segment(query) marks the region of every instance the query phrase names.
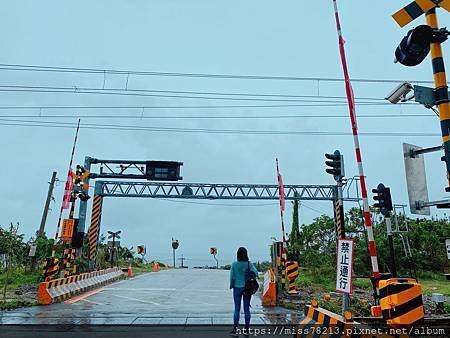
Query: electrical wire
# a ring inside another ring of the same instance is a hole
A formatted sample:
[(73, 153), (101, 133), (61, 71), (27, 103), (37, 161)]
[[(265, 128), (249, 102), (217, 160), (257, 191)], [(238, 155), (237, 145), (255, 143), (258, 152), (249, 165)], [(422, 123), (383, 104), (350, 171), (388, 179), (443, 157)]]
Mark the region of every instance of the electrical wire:
[[(83, 129), (106, 130), (135, 131), (169, 132), (180, 133), (196, 133), (219, 134), (236, 134), (259, 135), (299, 135), (322, 136), (348, 136), (353, 134), (348, 132), (332, 131), (290, 131), (268, 130), (252, 130), (230, 129), (187, 128), (152, 126), (131, 126), (115, 124), (101, 124), (83, 123), (79, 127)], [(0, 119), (0, 125), (6, 126), (39, 127), (64, 128), (68, 128), (72, 129), (76, 127), (76, 123), (49, 121), (42, 121), (38, 122), (26, 120)], [(433, 133), (389, 132), (363, 132), (360, 134), (365, 136), (388, 137), (395, 137), (414, 136), (418, 137), (441, 136), (437, 133)]]
[(191, 204), (195, 204), (213, 206), (218, 206), (239, 207), (257, 207), (270, 206), (279, 205), (279, 203), (278, 202), (274, 203), (269, 203), (249, 204), (237, 204), (217, 203), (199, 202), (193, 201), (179, 200), (164, 198), (154, 198), (161, 201), (180, 203)]
[[(174, 98), (185, 99), (219, 100), (228, 101), (250, 101), (273, 102), (297, 102), (344, 103), (343, 97), (333, 96), (295, 96), (298, 97), (302, 97), (305, 99), (290, 99), (249, 97), (254, 95), (248, 95), (248, 97), (241, 97), (246, 95), (245, 93), (241, 93), (239, 97), (228, 97), (235, 94), (229, 93), (223, 96), (202, 96), (193, 92), (195, 94), (189, 95), (182, 95), (186, 92), (178, 91), (158, 91), (139, 89), (130, 90), (120, 89), (97, 88), (73, 87), (39, 86), (9, 85), (0, 85), (0, 92), (18, 92), (41, 93), (57, 93), (80, 94), (110, 95), (127, 96), (152, 97)], [(383, 101), (382, 99), (376, 98), (360, 98), (363, 100)], [(340, 101), (330, 100), (324, 100), (328, 98), (341, 99)], [(274, 94), (274, 96), (279, 95), (283, 95), (281, 94)], [(181, 95), (175, 95), (175, 93), (179, 93)], [(311, 98), (317, 98), (314, 100)], [(372, 102), (364, 102), (368, 103)]]
[[(25, 115), (0, 115), (1, 118), (34, 118), (38, 119), (55, 118), (70, 119), (74, 118), (91, 119), (282, 119), (313, 118), (311, 119), (320, 118), (348, 118), (348, 115), (311, 115), (313, 114), (305, 115), (233, 115), (198, 115), (193, 116), (179, 115), (135, 115), (113, 115), (109, 114), (105, 115), (89, 115), (85, 114), (65, 115), (44, 115), (40, 114), (38, 115), (29, 114)], [(365, 115), (360, 115), (359, 118), (405, 118), (428, 117), (435, 118), (435, 115), (429, 114), (369, 114)]]
[[(72, 67), (49, 66), (22, 64), (12, 64), (2, 63), (0, 66), (0, 70), (11, 71), (24, 71), (47, 72), (74, 73), (101, 74), (120, 74), (127, 75), (150, 76), (178, 77), (199, 78), (232, 79), (259, 80), (276, 80), (299, 81), (339, 82), (343, 82), (345, 80), (341, 78), (311, 77), (287, 76), (248, 75), (219, 74), (197, 73), (169, 72), (153, 71), (141, 71), (129, 70), (107, 69)], [(353, 82), (376, 83), (399, 83), (404, 82), (407, 80), (387, 79), (370, 79), (356, 78), (351, 80)], [(409, 80), (406, 82), (415, 83), (433, 83), (433, 81), (423, 80)]]
[[(236, 92), (220, 92), (198, 91), (165, 90), (145, 89), (134, 89), (112, 88), (95, 88), (72, 86), (74, 87), (46, 86), (36, 86), (14, 85), (0, 85), (0, 88), (27, 89), (38, 89), (61, 90), (69, 90), (73, 91), (84, 90), (120, 92), (137, 92), (167, 94), (178, 94), (201, 95), (226, 96), (253, 97), (269, 97), (292, 98), (327, 99), (337, 99), (344, 100), (347, 99), (343, 96), (308, 95), (304, 95), (282, 94), (278, 93), (272, 94), (248, 93)], [(385, 102), (385, 99), (373, 97), (359, 97), (358, 100), (372, 100)]]
[(308, 205), (304, 203), (306, 202), (301, 201), (300, 206), (302, 206), (306, 208), (316, 212), (320, 214), (321, 215), (327, 214), (329, 213), (322, 210), (319, 210), (310, 206), (308, 206)]

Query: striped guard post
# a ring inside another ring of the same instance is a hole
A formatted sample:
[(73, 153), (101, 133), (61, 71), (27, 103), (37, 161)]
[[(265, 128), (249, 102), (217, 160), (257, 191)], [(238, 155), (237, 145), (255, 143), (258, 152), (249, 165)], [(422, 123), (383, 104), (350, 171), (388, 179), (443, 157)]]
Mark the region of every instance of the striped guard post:
[(288, 260), (286, 269), (287, 277), (289, 281), (288, 288), (288, 293), (291, 294), (296, 294), (298, 293), (296, 289), (296, 280), (299, 274), (298, 270), (299, 264), (295, 261), (289, 261)]
[(41, 282), (38, 288), (38, 303), (42, 305), (46, 305), (66, 300), (76, 295), (99, 287), (113, 282), (124, 277), (124, 273), (117, 267), (82, 274), (65, 278), (56, 279), (48, 282)]
[(310, 305), (307, 306), (305, 312), (305, 318), (297, 325), (296, 336), (298, 338), (314, 337), (312, 338), (327, 337), (331, 337), (335, 338), (346, 337), (371, 338), (408, 338), (408, 335), (394, 335), (382, 334), (379, 332), (374, 333), (373, 329), (353, 320), (351, 311), (345, 311), (344, 317), (319, 307), (317, 300), (313, 300)]
[(50, 257), (46, 259), (46, 260), (43, 272), (44, 276), (44, 280), (47, 282), (53, 279), (58, 274), (59, 270), (59, 259), (55, 257)]
[(424, 318), (424, 309), (421, 286), (415, 279), (409, 278), (392, 278), (379, 281), (380, 303), (383, 319), (387, 320), (387, 324), (393, 327), (409, 327)]
[(101, 218), (102, 208), (103, 196), (99, 195), (94, 195), (93, 202), (92, 212), (91, 217), (91, 223), (88, 236), (89, 240), (89, 261), (95, 261), (97, 253), (97, 247), (99, 238)]

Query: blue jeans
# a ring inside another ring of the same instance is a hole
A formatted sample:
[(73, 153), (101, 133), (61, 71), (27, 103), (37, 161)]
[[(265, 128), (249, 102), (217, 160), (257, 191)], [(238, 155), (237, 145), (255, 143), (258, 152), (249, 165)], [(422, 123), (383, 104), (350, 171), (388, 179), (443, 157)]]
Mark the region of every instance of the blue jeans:
[(240, 312), (241, 306), (241, 299), (243, 299), (244, 308), (245, 322), (245, 328), (248, 329), (249, 327), (251, 315), (250, 314), (250, 305), (251, 295), (249, 296), (244, 296), (244, 288), (242, 287), (243, 288), (234, 287), (233, 289), (234, 307), (234, 326), (237, 327), (239, 323)]

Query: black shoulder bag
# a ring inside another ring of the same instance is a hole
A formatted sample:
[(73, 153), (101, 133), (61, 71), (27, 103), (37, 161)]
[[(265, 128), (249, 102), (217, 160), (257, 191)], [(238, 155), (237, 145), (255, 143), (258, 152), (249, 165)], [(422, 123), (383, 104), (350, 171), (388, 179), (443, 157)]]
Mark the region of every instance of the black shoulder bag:
[(248, 262), (248, 264), (246, 276), (246, 280), (244, 290), (244, 295), (246, 296), (250, 296), (254, 294), (258, 291), (259, 287), (259, 285), (257, 281), (257, 277), (255, 273), (250, 268), (250, 262)]

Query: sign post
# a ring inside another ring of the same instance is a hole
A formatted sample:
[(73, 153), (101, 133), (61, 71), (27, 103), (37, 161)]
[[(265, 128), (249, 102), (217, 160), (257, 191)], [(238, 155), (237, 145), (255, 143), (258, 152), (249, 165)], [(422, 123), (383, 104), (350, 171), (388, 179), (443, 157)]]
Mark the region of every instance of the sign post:
[(354, 247), (354, 241), (351, 239), (338, 239), (337, 254), (337, 268), (336, 291), (338, 292), (347, 294), (351, 294), (353, 289), (352, 284), (353, 269)]

